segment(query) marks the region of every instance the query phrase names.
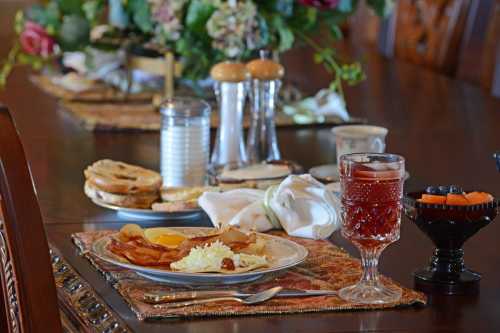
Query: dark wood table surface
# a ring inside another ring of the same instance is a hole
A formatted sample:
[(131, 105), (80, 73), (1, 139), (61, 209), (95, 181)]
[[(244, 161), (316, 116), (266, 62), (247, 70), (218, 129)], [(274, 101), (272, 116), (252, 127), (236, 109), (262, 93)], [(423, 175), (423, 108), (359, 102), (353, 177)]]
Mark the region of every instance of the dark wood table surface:
[[(70, 116), (58, 109), (56, 100), (44, 94), (28, 81), (28, 70), (22, 69), (13, 74), (6, 90), (0, 92), (0, 102), (9, 106), (16, 120), (31, 168), (49, 238), (69, 262), (96, 290), (133, 330), (144, 332), (265, 332), (270, 331), (313, 332), (500, 332), (500, 220), (480, 232), (465, 245), (466, 264), (483, 274), (479, 296), (430, 296), (428, 306), (379, 311), (345, 312), (186, 320), (171, 320), (159, 322), (139, 322), (120, 297), (88, 263), (78, 255), (68, 236), (75, 231), (116, 228), (128, 221), (91, 203), (83, 194), (83, 169), (95, 160), (109, 158), (140, 164), (155, 169), (159, 169), (159, 135), (155, 133), (125, 132), (89, 132), (80, 127)], [(429, 184), (458, 184), (468, 189), (482, 189), (500, 196), (500, 175), (495, 168), (492, 154), (500, 149), (500, 100), (492, 98), (477, 87), (404, 63), (386, 60), (372, 52), (363, 56), (368, 80), (346, 92), (351, 115), (368, 119), (369, 123), (389, 128), (387, 151), (404, 155), (411, 176), (406, 185), (406, 190), (419, 189)], [(401, 240), (388, 248), (382, 255), (380, 270), (408, 287), (413, 287), (412, 271), (427, 264), (433, 248), (431, 243), (406, 217), (402, 223)], [(302, 129), (279, 129), (278, 134), (283, 157), (299, 162), (306, 168), (336, 161), (330, 129)], [(312, 92), (326, 85), (328, 79), (321, 67), (313, 66), (303, 51), (287, 58), (288, 68), (294, 68), (289, 77)], [(339, 235), (335, 234), (331, 241), (357, 254)], [(6, 55), (8, 37), (0, 36), (0, 55)], [(208, 224), (206, 220), (182, 222), (189, 225)], [(7, 14), (0, 4), (0, 19)], [(146, 221), (146, 226), (159, 224)]]

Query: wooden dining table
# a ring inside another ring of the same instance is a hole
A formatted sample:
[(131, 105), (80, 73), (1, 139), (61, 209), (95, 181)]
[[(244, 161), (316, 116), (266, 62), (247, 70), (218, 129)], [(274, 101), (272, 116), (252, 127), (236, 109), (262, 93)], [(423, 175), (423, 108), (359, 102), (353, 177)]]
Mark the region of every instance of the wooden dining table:
[[(114, 131), (90, 132), (81, 127), (76, 120), (59, 108), (57, 100), (45, 94), (29, 81), (29, 70), (21, 68), (12, 75), (5, 90), (0, 92), (0, 101), (8, 106), (13, 114), (28, 158), (50, 244), (65, 261), (109, 308), (120, 325), (137, 332), (312, 332), (500, 332), (500, 217), (465, 244), (465, 261), (469, 267), (483, 274), (479, 293), (474, 295), (448, 296), (428, 294), (428, 305), (372, 311), (308, 313), (304, 314), (234, 317), (217, 317), (201, 319), (173, 319), (158, 321), (139, 321), (126, 303), (95, 268), (79, 254), (70, 237), (72, 233), (85, 230), (116, 229), (125, 223), (133, 221), (93, 204), (83, 193), (83, 169), (98, 159), (108, 158), (159, 169), (159, 136), (158, 132)], [(345, 95), (351, 116), (367, 119), (368, 123), (389, 128), (386, 151), (404, 156), (410, 177), (406, 182), (405, 191), (418, 190), (434, 184), (457, 184), (466, 189), (480, 189), (500, 196), (500, 173), (496, 170), (493, 155), (500, 147), (500, 100), (492, 97), (478, 87), (410, 64), (383, 58), (371, 49), (361, 58), (368, 79), (354, 87), (348, 87)], [(401, 239), (383, 252), (379, 270), (407, 287), (413, 288), (413, 271), (426, 265), (433, 250), (433, 244), (409, 219), (402, 218)], [(298, 163), (306, 170), (314, 166), (336, 162), (331, 127), (279, 128), (278, 137), (283, 157)], [(300, 50), (284, 59), (289, 70), (288, 78), (311, 93), (327, 85), (329, 78), (322, 68), (310, 63), (307, 50)], [(197, 225), (211, 225), (207, 218), (185, 221), (141, 221), (143, 226)], [(357, 251), (336, 232), (330, 240), (358, 257)], [(8, 45), (2, 37), (2, 49)]]

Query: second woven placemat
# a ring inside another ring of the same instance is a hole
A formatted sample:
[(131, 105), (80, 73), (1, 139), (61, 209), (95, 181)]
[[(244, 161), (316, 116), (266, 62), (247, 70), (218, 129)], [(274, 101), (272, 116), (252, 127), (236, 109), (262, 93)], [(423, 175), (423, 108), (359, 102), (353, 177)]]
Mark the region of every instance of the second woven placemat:
[[(180, 289), (140, 277), (132, 271), (105, 262), (97, 258), (89, 251), (94, 241), (113, 232), (111, 231), (90, 231), (73, 234), (73, 240), (86, 258), (100, 271), (127, 302), (139, 320), (181, 317), (231, 316), (265, 314), (275, 314), (372, 309), (377, 309), (407, 306), (418, 304), (427, 304), (426, 296), (419, 292), (399, 286), (396, 282), (386, 277), (380, 276), (388, 286), (401, 287), (403, 291), (402, 298), (396, 303), (380, 305), (355, 304), (347, 302), (335, 296), (324, 296), (301, 298), (275, 298), (259, 305), (247, 306), (231, 302), (225, 302), (170, 309), (152, 306), (141, 301), (144, 293), (154, 291), (167, 291)], [(289, 289), (320, 289), (337, 290), (343, 287), (353, 284), (359, 280), (362, 271), (359, 260), (352, 257), (346, 252), (325, 240), (311, 240), (286, 236), (283, 232), (272, 232), (276, 235), (288, 238), (306, 247), (309, 251), (308, 257), (304, 263), (291, 269), (280, 275), (273, 276), (248, 284), (238, 285), (239, 289), (251, 292), (255, 292), (279, 285)], [(228, 286), (219, 286), (220, 289)]]

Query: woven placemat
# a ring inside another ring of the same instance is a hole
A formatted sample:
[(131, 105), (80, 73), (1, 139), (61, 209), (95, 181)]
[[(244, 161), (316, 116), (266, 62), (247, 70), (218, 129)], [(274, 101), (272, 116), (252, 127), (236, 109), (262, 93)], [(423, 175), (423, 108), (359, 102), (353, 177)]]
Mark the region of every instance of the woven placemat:
[(151, 102), (155, 92), (145, 92), (130, 94), (126, 94), (119, 90), (103, 83), (95, 83), (91, 89), (83, 92), (73, 92), (53, 83), (51, 77), (46, 75), (33, 75), (29, 77), (33, 83), (43, 91), (48, 94), (62, 100), (80, 102), (131, 102), (129, 101), (138, 102)]
[[(60, 101), (61, 109), (70, 113), (88, 130), (130, 130), (159, 131), (161, 126), (161, 118), (160, 114), (152, 104), (134, 103), (86, 103), (66, 101)], [(363, 120), (354, 118), (347, 122), (343, 121), (337, 117), (326, 117), (324, 122), (309, 124), (298, 124), (294, 122), (293, 118), (281, 112), (278, 112), (275, 119), (277, 127), (293, 127), (316, 126), (331, 126), (343, 124), (354, 124), (363, 123)], [(218, 112), (212, 112), (211, 123), (211, 128), (217, 128), (219, 124)], [(244, 128), (248, 128), (250, 124), (250, 116), (245, 112), (243, 123)]]
[[(132, 271), (104, 262), (89, 252), (92, 244), (95, 240), (108, 235), (114, 231), (91, 231), (78, 233), (71, 235), (74, 242), (84, 256), (99, 270), (126, 301), (139, 320), (179, 317), (237, 316), (244, 315), (297, 313), (331, 311), (363, 310), (389, 308), (407, 306), (419, 304), (425, 305), (427, 301), (425, 294), (401, 286), (389, 278), (380, 276), (384, 283), (391, 287), (402, 287), (402, 297), (397, 303), (378, 305), (355, 304), (347, 302), (335, 296), (322, 296), (302, 298), (275, 298), (259, 305), (246, 306), (232, 302), (223, 302), (180, 308), (169, 309), (152, 306), (141, 301), (143, 294), (147, 292), (156, 291), (186, 289), (181, 287), (174, 287), (156, 282), (140, 277)], [(279, 275), (271, 275), (264, 279), (251, 283), (239, 285), (238, 289), (255, 292), (279, 285), (289, 289), (323, 289), (336, 290), (355, 283), (359, 280), (362, 271), (359, 260), (350, 256), (347, 252), (324, 240), (313, 240), (290, 237), (279, 231), (271, 233), (292, 240), (306, 247), (310, 253), (305, 262)]]

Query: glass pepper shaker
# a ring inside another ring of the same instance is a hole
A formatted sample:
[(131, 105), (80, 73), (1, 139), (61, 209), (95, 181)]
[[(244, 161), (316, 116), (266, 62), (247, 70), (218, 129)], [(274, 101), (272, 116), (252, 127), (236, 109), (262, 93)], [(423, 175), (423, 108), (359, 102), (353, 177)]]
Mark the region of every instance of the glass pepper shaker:
[(263, 161), (280, 160), (281, 158), (276, 134), (275, 123), (275, 113), (279, 90), (281, 85), (281, 79), (284, 74), (284, 69), (282, 65), (265, 57), (266, 53), (261, 51), (261, 58), (249, 62), (246, 66), (252, 78), (250, 90), (251, 108), (251, 122), (247, 141), (246, 152), (250, 164), (259, 163)]
[(249, 74), (244, 64), (236, 62), (222, 62), (215, 65), (211, 70), (211, 76), (215, 81), (214, 88), (219, 108), (219, 124), (213, 153), (211, 159), (211, 167), (217, 170), (223, 167), (235, 168), (240, 167), (246, 164), (247, 160), (243, 138), (243, 114), (247, 90)]

